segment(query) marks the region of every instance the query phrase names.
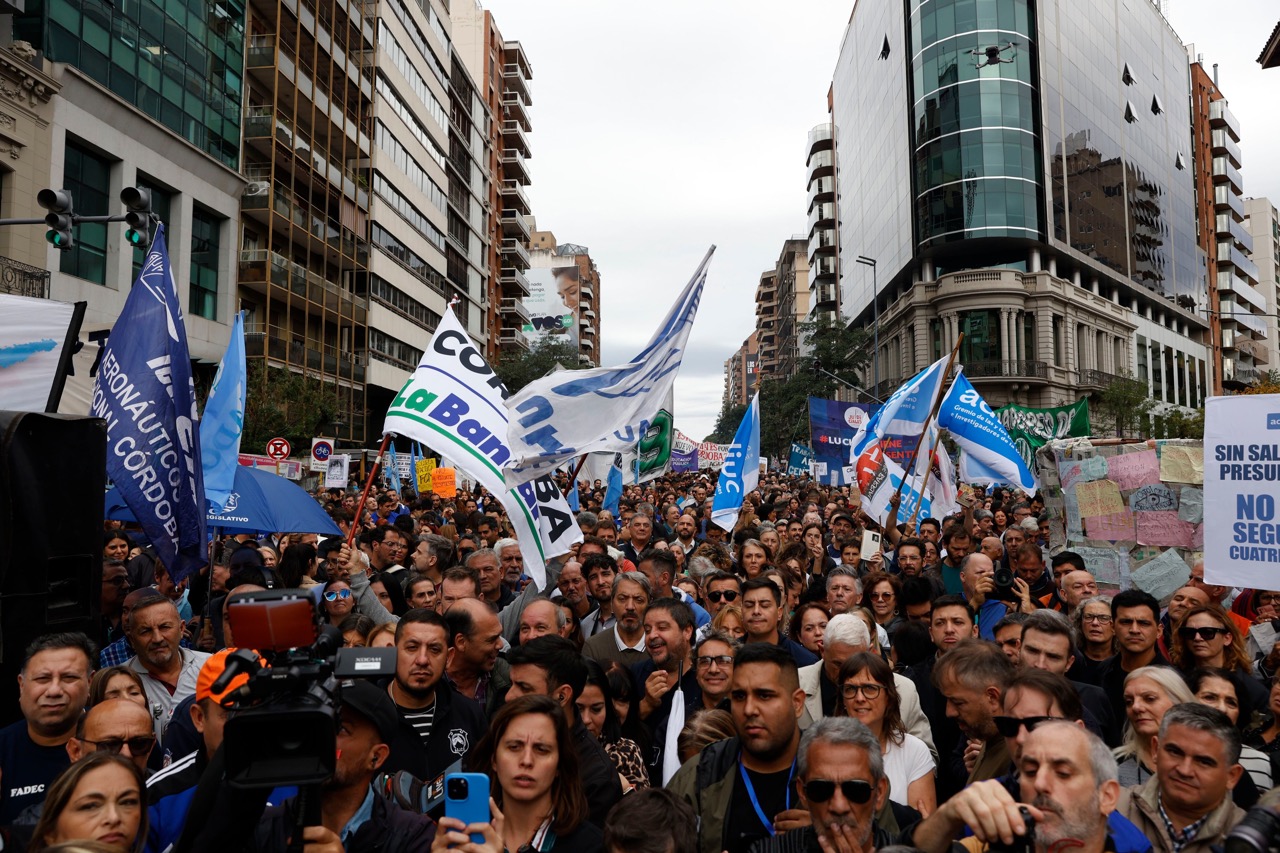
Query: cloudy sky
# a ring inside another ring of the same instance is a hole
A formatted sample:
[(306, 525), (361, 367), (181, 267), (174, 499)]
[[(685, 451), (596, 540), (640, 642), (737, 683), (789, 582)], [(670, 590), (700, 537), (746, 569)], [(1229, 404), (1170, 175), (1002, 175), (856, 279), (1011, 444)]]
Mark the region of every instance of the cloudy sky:
[[(783, 3), (748, 0), (654, 0), (644, 3), (592, 0), (485, 0), (505, 38), (521, 41), (533, 67), (531, 200), (539, 228), (553, 231), (558, 241), (588, 245), (601, 274), (603, 363), (620, 363), (641, 349), (710, 244), (717, 245), (702, 305), (676, 386), (676, 426), (697, 440), (712, 430), (723, 392), (723, 363), (754, 328), (754, 292), (760, 273), (773, 267), (786, 237), (806, 232), (804, 159), (807, 132), (826, 118), (826, 96), (852, 3), (805, 0)], [(1218, 61), (1220, 84), (1241, 124), (1247, 193), (1280, 198), (1280, 157), (1263, 163), (1266, 140), (1280, 139), (1280, 120), (1267, 93), (1280, 85), (1280, 69), (1263, 73), (1254, 60), (1280, 16), (1275, 0), (1169, 0), (1166, 5), (1173, 28), (1211, 64)]]

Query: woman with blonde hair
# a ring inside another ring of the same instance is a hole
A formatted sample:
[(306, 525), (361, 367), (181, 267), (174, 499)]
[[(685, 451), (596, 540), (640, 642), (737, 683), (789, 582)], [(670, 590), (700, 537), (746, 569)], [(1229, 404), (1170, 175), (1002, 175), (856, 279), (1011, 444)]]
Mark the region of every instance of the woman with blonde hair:
[(136, 853), (142, 849), (147, 835), (146, 783), (141, 771), (131, 760), (110, 752), (96, 751), (86, 755), (63, 771), (48, 787), (41, 814), (32, 834), (31, 851), (38, 851), (47, 846), (75, 841), (101, 842), (117, 853)]
[(1152, 739), (1158, 734), (1161, 722), (1166, 712), (1176, 704), (1195, 702), (1196, 698), (1180, 673), (1174, 668), (1163, 666), (1145, 666), (1132, 671), (1125, 679), (1123, 693), (1127, 720), (1124, 728), (1123, 741), (1113, 752), (1119, 764), (1119, 781), (1122, 787), (1129, 787), (1145, 783), (1153, 775), (1155, 762), (1151, 750)]

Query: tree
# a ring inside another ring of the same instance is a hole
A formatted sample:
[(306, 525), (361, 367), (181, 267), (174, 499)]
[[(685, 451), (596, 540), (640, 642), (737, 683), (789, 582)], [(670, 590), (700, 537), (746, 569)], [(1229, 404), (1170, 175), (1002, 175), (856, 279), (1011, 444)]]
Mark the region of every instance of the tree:
[(1203, 439), (1204, 431), (1204, 408), (1193, 410), (1190, 414), (1181, 409), (1173, 409), (1162, 415), (1164, 431), (1163, 437), (1173, 439)]
[(1095, 410), (1100, 417), (1098, 426), (1112, 429), (1117, 437), (1125, 437), (1126, 432), (1140, 434), (1147, 431), (1148, 417), (1156, 402), (1150, 397), (1148, 384), (1124, 373), (1098, 392)]
[(584, 364), (576, 346), (564, 337), (545, 337), (536, 343), (529, 352), (505, 352), (494, 369), (511, 395), (535, 380), (547, 375), (558, 367), (567, 370), (577, 370), (592, 366), (588, 363)]
[[(262, 359), (252, 359), (248, 362), (245, 418), (241, 445), (246, 452), (261, 453), (270, 439), (284, 436), (294, 448), (310, 447), (311, 438), (332, 433), (335, 418), (348, 409), (339, 398), (339, 394), (350, 391), (291, 370), (266, 366)], [(356, 415), (363, 418), (363, 412)]]
[(740, 404), (728, 404), (722, 408), (712, 432), (705, 437), (704, 441), (722, 444), (726, 444), (731, 442), (748, 407)]
[(1280, 370), (1271, 370), (1259, 375), (1256, 380), (1240, 392), (1245, 395), (1262, 394), (1280, 394)]

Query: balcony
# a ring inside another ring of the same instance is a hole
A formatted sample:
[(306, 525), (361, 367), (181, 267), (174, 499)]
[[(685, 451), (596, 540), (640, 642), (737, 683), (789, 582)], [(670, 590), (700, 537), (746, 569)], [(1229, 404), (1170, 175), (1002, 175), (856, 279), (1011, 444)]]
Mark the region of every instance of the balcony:
[(356, 308), (359, 316), (369, 307), (366, 299), (328, 280), (321, 275), (276, 253), (264, 249), (240, 251), (238, 278), (239, 284), (268, 296), (266, 284), (271, 283), (309, 301), (316, 306), (323, 306), (332, 312), (347, 315), (352, 313), (350, 309), (343, 310), (342, 303), (346, 303)]
[(503, 93), (502, 102), (504, 119), (517, 120), (526, 131), (531, 129), (529, 117), (525, 102), (518, 92), (509, 91)]
[(1214, 186), (1214, 200), (1215, 210), (1220, 213), (1224, 212), (1224, 208), (1228, 208), (1237, 215), (1239, 219), (1245, 218), (1246, 214), (1242, 200), (1238, 194), (1225, 184)]
[(1016, 360), (1018, 361), (990, 361), (965, 364), (965, 373), (971, 378), (1002, 378), (1035, 379), (1048, 380), (1048, 366), (1046, 362), (1038, 361)]
[(504, 296), (526, 298), (530, 296), (529, 282), (522, 272), (512, 267), (505, 267), (500, 268), (499, 282)]
[(1236, 193), (1243, 194), (1243, 180), (1240, 171), (1230, 163), (1227, 157), (1223, 156), (1213, 157), (1212, 168), (1214, 184), (1228, 183)]
[(811, 276), (815, 274), (812, 270), (815, 260), (822, 256), (834, 256), (837, 251), (835, 228), (815, 228), (808, 242), (808, 254), (811, 270)]
[(1233, 164), (1238, 168), (1242, 166), (1241, 151), (1238, 143), (1229, 136), (1226, 128), (1219, 128), (1211, 131), (1211, 152), (1214, 156), (1225, 155), (1229, 157)]
[(811, 234), (814, 229), (829, 228), (834, 227), (835, 221), (835, 204), (832, 202), (817, 203), (809, 210), (809, 226)]
[(1217, 248), (1217, 260), (1220, 266), (1229, 264), (1235, 267), (1241, 275), (1255, 282), (1259, 280), (1259, 270), (1255, 263), (1231, 243), (1218, 243)]
[(1240, 140), (1240, 127), (1238, 121), (1229, 108), (1225, 99), (1220, 99), (1210, 102), (1209, 116), (1211, 128), (1217, 128), (1224, 127), (1230, 129), (1230, 135), (1236, 140)]
[(502, 76), (504, 88), (508, 91), (516, 91), (526, 98), (526, 103), (531, 103), (531, 94), (526, 77), (517, 63), (512, 62), (502, 65)]
[(521, 299), (515, 298), (501, 298), (499, 305), (499, 313), (505, 317), (516, 318), (522, 324), (530, 321), (530, 316)]
[(526, 165), (524, 156), (518, 151), (508, 148), (500, 151), (499, 162), (501, 164), (504, 178), (515, 181), (523, 185), (530, 183), (530, 175)]
[(813, 301), (812, 310), (818, 310), (825, 306), (831, 306), (838, 302), (839, 296), (839, 290), (838, 285), (831, 283), (818, 284), (813, 290)]
[(530, 350), (530, 345), (528, 340), (522, 330), (514, 327), (507, 326), (500, 329), (499, 334), (499, 344), (503, 349), (510, 350), (521, 350), (526, 351)]
[(1242, 223), (1238, 222), (1228, 214), (1215, 214), (1215, 230), (1218, 237), (1229, 237), (1235, 240), (1247, 252), (1253, 252), (1253, 239), (1251, 234), (1243, 227)]
[[(1078, 370), (1079, 384), (1084, 387), (1099, 388), (1106, 387), (1114, 382), (1123, 380), (1125, 377), (1095, 369)], [(966, 373), (970, 372), (967, 365), (966, 365)]]
[(523, 242), (530, 240), (531, 232), (528, 222), (524, 215), (513, 209), (502, 209), (500, 219), (504, 236), (513, 237)]
[(811, 154), (806, 163), (809, 181), (819, 178), (828, 177), (834, 174), (834, 153), (829, 149)]
[(531, 150), (524, 130), (517, 121), (502, 121), (501, 126), (502, 144), (519, 152), (526, 157), (531, 156)]
[(1218, 289), (1221, 296), (1223, 289), (1223, 284), (1226, 283), (1229, 290), (1260, 313), (1266, 314), (1266, 299), (1262, 292), (1251, 286), (1241, 277), (1229, 273), (1225, 270), (1219, 270)]
[(835, 182), (833, 176), (817, 178), (810, 181), (807, 189), (808, 201), (808, 207), (811, 211), (815, 203), (833, 202), (835, 198)]
[(587, 301), (594, 300), (595, 296), (593, 288), (587, 283), (583, 282), (580, 286), (580, 299)]
[(50, 285), (50, 271), (31, 266), (0, 255), (0, 293), (36, 298), (49, 299)]
[(815, 152), (832, 149), (834, 145), (832, 126), (828, 123), (824, 123), (816, 126), (808, 132), (808, 157), (812, 157)]
[(246, 324), (245, 329), (245, 349), (247, 358), (262, 357), (296, 367), (305, 368), (307, 372), (327, 376), (334, 376), (356, 383), (363, 383), (365, 379), (365, 357), (363, 353), (340, 351), (337, 347), (311, 340), (281, 327), (258, 324)]
[(1223, 324), (1234, 323), (1246, 328), (1258, 336), (1264, 338), (1268, 337), (1268, 325), (1265, 317), (1254, 315), (1247, 306), (1237, 303), (1230, 293), (1225, 294), (1220, 290), (1220, 302), (1221, 320)]
[(530, 255), (521, 242), (513, 239), (506, 239), (501, 242), (501, 253), (503, 257), (503, 263), (524, 269), (528, 269), (531, 263)]
[(581, 326), (581, 331), (583, 335), (594, 338), (596, 334), (596, 330), (594, 326), (589, 324), (585, 324)]
[(516, 64), (525, 79), (532, 79), (533, 75), (530, 63), (519, 41), (509, 40), (503, 42), (504, 65)]
[(527, 216), (531, 213), (531, 206), (520, 184), (513, 180), (503, 180), (500, 185), (499, 192), (504, 206)]
[(823, 279), (833, 278), (836, 274), (837, 267), (836, 262), (836, 257), (833, 255), (821, 255), (813, 257), (810, 263), (810, 279), (815, 281)]

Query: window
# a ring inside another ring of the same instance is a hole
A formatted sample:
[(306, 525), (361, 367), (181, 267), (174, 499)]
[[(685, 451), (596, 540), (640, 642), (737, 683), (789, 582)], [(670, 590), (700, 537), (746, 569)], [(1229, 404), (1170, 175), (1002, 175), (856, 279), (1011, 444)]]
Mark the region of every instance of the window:
[[(73, 196), (73, 209), (77, 214), (99, 216), (108, 214), (111, 163), (68, 137), (65, 150), (63, 186)], [(79, 223), (73, 229), (75, 244), (72, 249), (61, 253), (60, 271), (102, 285), (106, 284), (107, 223)]]
[(193, 209), (189, 301), (188, 311), (191, 315), (203, 317), (210, 320), (217, 320), (218, 283), (221, 218), (212, 213), (197, 207)]
[(993, 362), (998, 363), (1002, 360), (1001, 355), (1000, 316), (997, 310), (962, 312), (960, 316), (960, 330), (965, 334), (959, 355), (961, 363)]

